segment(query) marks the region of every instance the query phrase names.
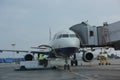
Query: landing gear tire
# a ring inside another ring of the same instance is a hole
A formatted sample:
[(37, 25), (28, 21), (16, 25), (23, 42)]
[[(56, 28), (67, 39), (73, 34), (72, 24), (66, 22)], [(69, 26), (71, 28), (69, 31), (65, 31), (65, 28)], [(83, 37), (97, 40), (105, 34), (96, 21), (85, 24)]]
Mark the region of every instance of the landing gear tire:
[(75, 66), (78, 66), (78, 62), (79, 61), (75, 60)]
[(71, 60), (71, 66), (73, 66), (73, 60)]
[(78, 61), (76, 60), (71, 60), (71, 66), (76, 65), (74, 66), (78, 66)]
[(70, 65), (69, 64), (65, 64), (64, 66), (64, 70), (70, 70)]

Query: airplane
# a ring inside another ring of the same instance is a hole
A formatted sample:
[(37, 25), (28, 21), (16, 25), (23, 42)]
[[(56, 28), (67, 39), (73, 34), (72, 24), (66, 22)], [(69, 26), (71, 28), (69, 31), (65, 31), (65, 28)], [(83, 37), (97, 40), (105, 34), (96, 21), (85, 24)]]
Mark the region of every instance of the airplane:
[[(79, 36), (72, 31), (70, 30), (64, 30), (66, 31), (61, 31), (55, 34), (55, 35), (52, 40), (51, 39), (50, 45), (41, 45), (37, 47), (33, 47), (31, 48), (40, 49), (44, 49), (48, 48), (51, 50), (47, 51), (43, 52), (45, 51), (35, 51), (19, 50), (0, 50), (0, 52), (6, 51), (17, 52), (17, 53), (22, 52), (28, 53), (26, 56), (25, 54), (25, 59), (27, 60), (31, 60), (33, 57), (33, 55), (29, 54), (30, 53), (28, 52), (35, 54), (37, 53), (39, 57), (40, 54), (44, 54), (49, 56), (47, 57), (53, 57), (51, 56), (63, 58), (65, 59), (64, 69), (67, 70), (71, 69), (70, 68), (70, 66), (68, 62), (68, 58), (73, 55), (73, 59), (71, 61), (71, 65), (72, 67), (75, 63), (76, 67), (78, 65), (78, 61), (77, 61), (75, 53), (78, 52), (79, 52), (80, 48), (80, 40)], [(93, 55), (92, 52), (88, 52), (84, 50), (80, 50), (83, 52), (83, 61), (88, 62), (92, 60), (93, 59)]]
[[(55, 50), (55, 51), (57, 54), (57, 56), (61, 56), (61, 57), (65, 58), (65, 62), (64, 69), (67, 69), (65, 68), (69, 69), (68, 59), (67, 61), (67, 59), (72, 55), (76, 53), (79, 49), (80, 45), (80, 41), (75, 33), (71, 31), (60, 31), (62, 32), (58, 32), (57, 35), (56, 33), (51, 43), (51, 45)], [(71, 61), (71, 64), (73, 64), (73, 62), (75, 62), (77, 66), (77, 62), (75, 59), (75, 61)]]

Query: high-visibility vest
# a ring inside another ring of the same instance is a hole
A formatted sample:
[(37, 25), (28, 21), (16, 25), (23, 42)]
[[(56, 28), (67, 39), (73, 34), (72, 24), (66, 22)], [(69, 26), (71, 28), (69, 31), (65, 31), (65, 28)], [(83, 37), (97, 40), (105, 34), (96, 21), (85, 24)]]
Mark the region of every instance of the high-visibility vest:
[(42, 60), (46, 59), (45, 58), (44, 56), (41, 56), (37, 59)]

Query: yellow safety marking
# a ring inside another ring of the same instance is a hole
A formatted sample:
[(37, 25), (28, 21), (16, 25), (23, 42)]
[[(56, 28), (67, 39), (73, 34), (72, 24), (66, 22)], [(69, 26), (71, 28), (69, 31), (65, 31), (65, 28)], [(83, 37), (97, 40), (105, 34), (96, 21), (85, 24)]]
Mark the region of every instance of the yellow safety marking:
[(96, 80), (94, 79), (93, 78), (86, 75), (75, 72), (71, 70), (65, 70), (61, 68), (57, 68), (65, 71), (66, 71), (75, 75), (86, 78), (89, 80)]

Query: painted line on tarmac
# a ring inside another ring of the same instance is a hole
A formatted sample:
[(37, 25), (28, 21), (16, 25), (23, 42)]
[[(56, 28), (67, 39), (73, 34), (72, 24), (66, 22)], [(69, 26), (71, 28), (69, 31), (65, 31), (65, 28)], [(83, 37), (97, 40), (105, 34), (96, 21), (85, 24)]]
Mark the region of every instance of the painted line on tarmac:
[(75, 72), (71, 71), (67, 71), (73, 74), (77, 75), (81, 77), (87, 78), (89, 80), (96, 80), (91, 77), (89, 77), (86, 75)]
[(71, 70), (65, 70), (61, 68), (57, 68), (59, 69), (73, 74), (78, 76), (83, 77), (89, 80), (95, 80), (95, 79), (86, 75), (75, 72)]

